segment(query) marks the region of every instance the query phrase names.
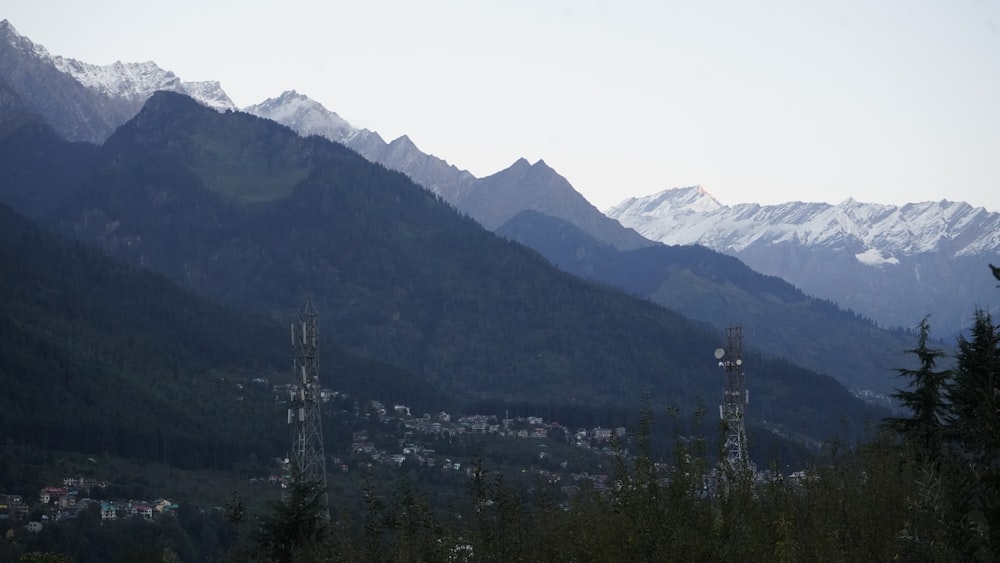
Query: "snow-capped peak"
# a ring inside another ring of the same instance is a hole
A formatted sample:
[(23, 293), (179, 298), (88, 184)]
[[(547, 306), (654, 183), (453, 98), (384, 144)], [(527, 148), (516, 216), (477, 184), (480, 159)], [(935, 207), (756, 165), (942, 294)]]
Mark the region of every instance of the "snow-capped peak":
[(186, 81), (181, 83), (181, 87), (184, 92), (204, 105), (218, 111), (237, 110), (238, 108), (225, 92), (218, 81), (200, 81), (188, 82)]
[(101, 66), (55, 55), (51, 60), (59, 70), (70, 75), (85, 86), (109, 96), (130, 99), (140, 99), (152, 92), (159, 90), (180, 91), (180, 79), (171, 72), (162, 69), (151, 61), (139, 63), (124, 63), (117, 61), (111, 65)]
[(859, 262), (872, 266), (898, 263), (898, 257), (940, 250), (951, 256), (975, 255), (1000, 250), (1000, 213), (991, 213), (964, 203), (954, 203), (949, 201), (913, 203), (900, 206), (858, 202), (851, 197), (839, 204), (793, 202), (777, 205), (740, 204), (732, 206), (722, 206), (699, 186), (669, 190), (641, 198), (631, 198), (607, 211), (607, 215), (636, 230), (648, 238), (668, 244), (699, 244), (724, 252), (740, 252), (753, 245), (792, 242), (806, 246), (826, 246), (850, 249)]
[(653, 195), (639, 198), (630, 198), (607, 210), (604, 214), (614, 217), (625, 213), (650, 217), (654, 217), (671, 214), (679, 211), (705, 213), (716, 211), (724, 207), (711, 194), (700, 185), (689, 187), (668, 189)]
[(71, 76), (85, 86), (111, 97), (143, 101), (155, 91), (166, 90), (187, 94), (204, 105), (220, 111), (236, 109), (236, 106), (216, 81), (193, 82), (183, 82), (172, 72), (161, 68), (155, 62), (125, 63), (120, 61), (104, 66), (87, 63), (74, 59), (57, 56), (51, 58), (54, 65), (61, 71)]
[(278, 122), (290, 127), (305, 136), (312, 135), (319, 135), (338, 142), (345, 143), (358, 134), (358, 130), (336, 113), (327, 109), (320, 103), (294, 90), (287, 90), (276, 98), (270, 98), (260, 103), (243, 108), (244, 112)]
[(140, 103), (157, 90), (168, 90), (186, 94), (207, 106), (217, 110), (237, 109), (235, 105), (217, 82), (183, 82), (172, 72), (162, 69), (155, 62), (126, 63), (118, 61), (110, 65), (96, 65), (70, 58), (51, 55), (44, 46), (38, 45), (18, 33), (7, 19), (0, 22), (0, 39), (36, 59), (49, 62), (59, 71), (70, 76), (89, 89), (110, 97)]
[(37, 58), (46, 59), (51, 59), (52, 57), (44, 46), (35, 43), (28, 38), (20, 34), (8, 20), (6, 19), (0, 21), (0, 39), (17, 49), (26, 53), (33, 55)]

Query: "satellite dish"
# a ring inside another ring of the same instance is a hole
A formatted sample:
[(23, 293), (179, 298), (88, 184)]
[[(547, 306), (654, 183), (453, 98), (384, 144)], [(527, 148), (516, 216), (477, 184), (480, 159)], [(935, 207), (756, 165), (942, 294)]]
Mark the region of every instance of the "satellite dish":
[(716, 359), (721, 359), (725, 354), (725, 350), (722, 348), (718, 348), (714, 351), (714, 355)]
[(742, 364), (742, 360), (741, 359), (737, 359), (736, 361), (736, 365), (739, 366), (743, 365)]

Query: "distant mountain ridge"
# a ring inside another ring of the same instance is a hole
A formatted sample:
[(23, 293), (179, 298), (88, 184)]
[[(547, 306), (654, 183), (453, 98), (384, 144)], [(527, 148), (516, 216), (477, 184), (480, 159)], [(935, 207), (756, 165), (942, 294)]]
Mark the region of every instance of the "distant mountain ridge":
[(42, 46), (19, 34), (10, 22), (5, 19), (0, 22), (0, 76), (22, 97), (28, 110), (43, 117), (67, 140), (101, 143), (119, 126), (138, 112), (144, 102), (154, 91), (167, 90), (187, 94), (208, 107), (221, 111), (238, 109), (218, 82), (184, 82), (172, 72), (162, 69), (153, 62), (133, 63), (116, 62), (110, 65), (101, 66), (52, 55)]
[(568, 181), (542, 161), (532, 164), (521, 158), (505, 170), (484, 178), (478, 178), (435, 156), (424, 153), (405, 134), (387, 144), (378, 134), (365, 129), (355, 129), (336, 113), (328, 110), (317, 102), (295, 91), (287, 91), (277, 97), (243, 109), (249, 113), (277, 121), (304, 135), (316, 134), (346, 145), (370, 160), (404, 173), (461, 211), (468, 214), (488, 229), (494, 230), (521, 211), (529, 209), (573, 222), (594, 237), (621, 249), (641, 248), (653, 243), (601, 213), (570, 185)]
[(739, 258), (759, 272), (780, 277), (817, 296), (862, 313), (887, 326), (914, 327), (926, 313), (932, 315), (932, 326), (955, 333), (967, 326), (975, 305), (995, 306), (996, 296), (985, 265), (1000, 252), (1000, 215), (966, 203), (949, 201), (912, 203), (901, 206), (865, 203), (850, 199), (838, 204), (793, 202), (777, 205), (740, 204), (729, 206), (720, 203), (700, 186), (667, 190), (650, 196), (628, 199), (608, 210), (607, 214), (649, 238), (668, 244), (699, 244)]

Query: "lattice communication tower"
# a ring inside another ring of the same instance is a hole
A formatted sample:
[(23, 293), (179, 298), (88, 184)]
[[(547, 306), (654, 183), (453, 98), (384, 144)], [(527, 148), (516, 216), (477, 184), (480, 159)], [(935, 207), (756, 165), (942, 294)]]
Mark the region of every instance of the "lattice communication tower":
[(321, 390), (318, 376), (317, 353), (317, 314), (311, 300), (307, 299), (299, 313), (299, 321), (291, 325), (292, 346), (294, 351), (293, 368), (293, 381), (288, 419), (291, 432), (292, 451), (290, 457), (290, 462), (302, 478), (319, 483), (324, 488), (323, 499), (328, 507), (326, 472), (321, 419)]
[(727, 342), (725, 348), (720, 348), (715, 351), (715, 357), (726, 373), (726, 381), (723, 402), (720, 406), (720, 417), (724, 424), (725, 440), (723, 452), (725, 464), (734, 471), (744, 471), (750, 468), (744, 420), (749, 393), (745, 387), (745, 377), (742, 358), (742, 330), (740, 326), (727, 327)]

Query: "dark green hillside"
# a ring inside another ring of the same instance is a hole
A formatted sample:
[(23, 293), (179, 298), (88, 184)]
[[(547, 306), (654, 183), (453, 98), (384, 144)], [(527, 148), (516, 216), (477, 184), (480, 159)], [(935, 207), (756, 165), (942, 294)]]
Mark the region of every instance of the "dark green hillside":
[[(3, 201), (29, 217), (36, 217), (69, 194), (89, 173), (96, 160), (98, 146), (85, 143), (69, 143), (60, 139), (51, 127), (36, 117), (25, 113), (15, 112), (5, 116), (0, 122), (0, 189), (3, 194)], [(0, 83), (0, 96), (4, 86)]]
[[(588, 282), (557, 270), (535, 252), (492, 235), (398, 173), (366, 161), (344, 147), (316, 138), (300, 138), (282, 126), (240, 113), (219, 114), (176, 94), (159, 93), (103, 146), (94, 173), (49, 215), (50, 224), (112, 253), (164, 273), (183, 284), (243, 308), (286, 316), (309, 294), (324, 313), (324, 334), (354, 351), (408, 369), (468, 398), (504, 398), (534, 401), (636, 406), (641, 392), (650, 391), (654, 402), (691, 402), (700, 397), (712, 405), (721, 392), (721, 378), (710, 355), (722, 335), (659, 306)], [(840, 421), (875, 416), (832, 379), (785, 364), (752, 359), (756, 415), (798, 431), (825, 432), (838, 428)], [(264, 168), (269, 176), (246, 197), (233, 187)]]
[(656, 246), (623, 252), (597, 241), (573, 225), (561, 220), (526, 210), (508, 222), (496, 232), (535, 249), (563, 270), (643, 296), (694, 319), (701, 320), (721, 328), (739, 321), (754, 348), (772, 356), (782, 357), (819, 372), (831, 374), (850, 388), (869, 389), (888, 395), (896, 384), (895, 373), (902, 351), (909, 348), (914, 335), (880, 328), (870, 321), (839, 309), (832, 303), (807, 296), (790, 284), (778, 278), (757, 273), (735, 258), (698, 246)]
[[(260, 376), (279, 383), (284, 380), (291, 356), (285, 324), (232, 311), (206, 301), (162, 278), (84, 247), (59, 241), (0, 205), (0, 370), (0, 434), (5, 440), (47, 448), (95, 453), (103, 452), (191, 467), (228, 467), (252, 454), (265, 457), (284, 453), (287, 441), (281, 405), (276, 405), (268, 386), (245, 385)], [(428, 408), (447, 401), (427, 384), (387, 366), (353, 357), (331, 346), (324, 346), (322, 380), (327, 387), (388, 400), (406, 400)]]

